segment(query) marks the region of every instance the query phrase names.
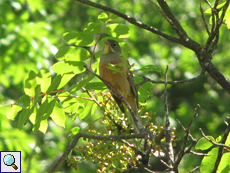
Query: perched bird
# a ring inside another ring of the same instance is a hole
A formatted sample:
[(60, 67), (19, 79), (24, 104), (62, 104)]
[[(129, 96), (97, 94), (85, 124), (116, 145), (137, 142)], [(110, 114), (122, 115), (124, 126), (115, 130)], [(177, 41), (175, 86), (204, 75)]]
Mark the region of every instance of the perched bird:
[[(111, 93), (114, 99), (117, 103), (123, 113), (125, 113), (125, 109), (123, 105), (123, 99), (125, 99), (129, 104), (133, 111), (137, 121), (136, 122), (133, 117), (129, 112), (130, 119), (132, 120), (134, 127), (134, 129), (136, 133), (140, 133), (143, 128), (141, 121), (141, 119), (138, 113), (138, 99), (136, 89), (134, 85), (135, 83), (133, 77), (130, 72), (129, 69), (129, 65), (128, 61), (125, 61), (120, 55), (122, 52), (121, 48), (118, 43), (118, 42), (114, 40), (108, 39), (105, 43), (100, 59), (99, 70), (100, 76), (110, 85), (112, 89), (114, 89), (120, 93), (123, 97), (124, 98), (121, 98), (117, 97), (112, 91)], [(120, 70), (115, 71), (113, 70), (108, 68), (109, 65), (113, 66)]]

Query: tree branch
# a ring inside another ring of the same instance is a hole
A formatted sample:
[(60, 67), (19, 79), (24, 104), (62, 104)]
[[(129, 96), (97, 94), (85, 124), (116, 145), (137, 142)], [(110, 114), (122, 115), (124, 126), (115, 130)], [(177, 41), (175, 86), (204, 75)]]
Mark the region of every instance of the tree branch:
[(69, 147), (66, 150), (61, 157), (49, 172), (49, 173), (53, 173), (60, 164), (67, 159), (67, 157), (69, 154), (77, 144), (79, 139), (82, 137), (85, 138), (97, 140), (106, 141), (119, 141), (123, 139), (140, 139), (144, 138), (147, 132), (138, 134), (131, 135), (127, 135), (111, 136), (97, 136), (88, 134), (80, 133), (79, 133), (73, 137), (73, 141)]
[[(198, 81), (199, 79), (203, 77), (205, 73), (205, 69), (203, 68), (200, 74), (196, 77), (190, 79), (177, 81), (167, 81), (167, 84), (176, 84), (189, 83)], [(145, 80), (135, 85), (142, 85), (147, 82), (162, 84), (165, 84), (165, 81), (155, 81), (145, 76), (142, 76), (144, 79)]]
[(161, 36), (166, 39), (172, 41), (172, 42), (181, 44), (179, 39), (169, 35), (153, 27), (136, 20), (136, 19), (118, 11), (108, 7), (104, 6), (100, 4), (98, 4), (88, 0), (75, 0), (77, 1), (84, 4), (106, 11), (110, 12), (124, 19), (130, 23), (134, 25), (144, 29)]
[(171, 168), (173, 168), (174, 160), (174, 153), (172, 143), (171, 133), (169, 117), (168, 105), (167, 90), (167, 76), (168, 66), (166, 67), (165, 78), (165, 129), (166, 145), (166, 151), (167, 165)]
[[(190, 133), (190, 128), (191, 126), (198, 114), (198, 109), (199, 111), (200, 106), (198, 103), (195, 109), (194, 114), (192, 118), (187, 127), (188, 128), (184, 128), (183, 125), (181, 125), (183, 129), (186, 133), (184, 137), (183, 144), (177, 156), (177, 157), (176, 161), (175, 159), (174, 168), (177, 173), (178, 171), (177, 172), (178, 166), (181, 161), (183, 157), (189, 150), (189, 153), (192, 147), (196, 142), (197, 141), (189, 136), (191, 136)], [(190, 137), (191, 138), (193, 142), (187, 150), (186, 147), (188, 141), (188, 137)], [(181, 124), (180, 121), (179, 124)]]
[[(139, 132), (143, 132), (145, 130), (142, 125), (142, 124), (139, 120), (137, 116), (135, 114), (133, 110), (129, 104), (126, 100), (127, 99), (123, 99), (123, 101), (127, 107), (130, 113), (135, 124), (138, 128), (141, 131)], [(90, 69), (85, 66), (86, 70), (88, 71), (98, 78), (109, 88), (111, 88), (111, 86), (102, 78)], [(119, 92), (114, 89), (111, 91), (119, 98), (123, 98), (123, 97)]]

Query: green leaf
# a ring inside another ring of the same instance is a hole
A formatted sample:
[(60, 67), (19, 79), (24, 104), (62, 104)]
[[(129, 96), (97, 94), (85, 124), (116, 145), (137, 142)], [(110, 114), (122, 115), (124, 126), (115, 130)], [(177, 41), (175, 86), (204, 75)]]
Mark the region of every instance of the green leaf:
[[(124, 63), (120, 63), (115, 65), (113, 64), (109, 64), (105, 67), (113, 71), (113, 74), (118, 73), (124, 74), (126, 72), (122, 71), (121, 70), (119, 67), (120, 66), (125, 66), (125, 64)], [(117, 68), (117, 66), (118, 66), (118, 67)]]
[(63, 107), (57, 102), (55, 102), (55, 106), (51, 115), (50, 115), (53, 120), (56, 124), (60, 126), (65, 127), (65, 123), (66, 119), (65, 113)]
[[(45, 120), (41, 120), (39, 129), (38, 130), (44, 133), (46, 133), (46, 132), (48, 128), (48, 126), (47, 119), (43, 119)], [(36, 116), (36, 111), (34, 111), (30, 116), (29, 118), (32, 123), (35, 124)]]
[(80, 127), (75, 127), (71, 129), (71, 133), (74, 135), (75, 135), (80, 131)]
[(85, 88), (88, 90), (102, 90), (106, 89), (106, 87), (104, 83), (102, 82), (92, 82), (87, 84), (86, 84)]
[(222, 157), (221, 158), (220, 164), (219, 164), (217, 173), (229, 173), (230, 165), (230, 153), (228, 152), (229, 153), (224, 153)]
[(43, 119), (43, 115), (47, 112), (49, 101), (48, 103), (48, 99), (42, 99), (46, 101), (43, 101), (38, 109), (37, 108), (35, 122), (34, 127), (34, 131), (36, 131), (40, 128), (40, 124)]
[(102, 13), (98, 16), (98, 20), (103, 22), (107, 22), (109, 19), (108, 15), (106, 13)]
[(55, 99), (51, 97), (52, 98), (47, 98), (48, 102), (47, 106), (44, 108), (45, 110), (44, 114), (42, 118), (42, 120), (48, 119), (51, 115), (54, 109), (54, 107), (57, 102), (57, 98), (55, 98)]
[(225, 142), (225, 145), (230, 146), (230, 133), (229, 133)]
[[(196, 150), (200, 150), (198, 149), (202, 150), (206, 150), (213, 146), (213, 144), (203, 137), (197, 142), (197, 143), (195, 147)], [(211, 136), (206, 136), (213, 141), (215, 141), (215, 139)]]
[(34, 131), (36, 131), (40, 129), (41, 128), (44, 130), (44, 127), (41, 127), (41, 125), (41, 121), (46, 119), (50, 117), (54, 110), (54, 106), (57, 101), (57, 98), (51, 98), (53, 97), (44, 99), (46, 101), (43, 101), (38, 109), (37, 108), (35, 122), (34, 127)]
[(37, 80), (37, 84), (40, 84), (41, 86), (41, 90), (44, 94), (45, 93), (50, 85), (51, 81), (51, 75), (49, 71), (44, 69), (42, 69), (42, 71), (41, 69), (37, 75), (36, 80)]
[(72, 86), (68, 89), (69, 91), (74, 92), (79, 90), (87, 84), (90, 82), (88, 81), (91, 81), (95, 76), (92, 74), (90, 74), (86, 79), (84, 78), (80, 79), (82, 80), (80, 81), (76, 84)]
[(41, 93), (41, 86), (39, 85), (37, 85), (34, 90), (35, 90), (35, 94), (33, 98), (33, 102), (37, 102)]
[(69, 61), (60, 61), (62, 62), (58, 62), (54, 64), (51, 68), (58, 74), (62, 74), (67, 73), (72, 74), (76, 74), (80, 73), (84, 71), (84, 66), (87, 65), (83, 62)]
[(35, 88), (37, 84), (36, 77), (37, 76), (35, 72), (34, 71), (30, 71), (29, 76), (25, 81), (25, 85), (24, 90), (26, 94), (30, 96), (34, 96), (35, 95), (35, 91), (34, 88)]
[(73, 44), (79, 46), (90, 46), (94, 45), (94, 40), (92, 35), (86, 32), (68, 32), (64, 34), (64, 38), (69, 44)]
[(212, 172), (212, 168), (214, 167), (217, 157), (219, 148), (218, 150), (218, 148), (213, 148), (210, 152), (206, 153), (208, 154), (208, 156), (204, 156), (204, 157), (201, 163), (200, 168), (200, 172), (203, 173)]
[(59, 60), (64, 60), (64, 59), (68, 61), (68, 60), (71, 61), (84, 61), (89, 58), (90, 58), (90, 54), (89, 51), (84, 48), (79, 47), (75, 47), (65, 46), (67, 47), (60, 48), (56, 55), (54, 56)]
[(8, 111), (7, 112), (6, 117), (9, 119), (14, 120), (17, 115), (20, 110), (21, 112), (22, 107), (17, 105), (12, 105), (10, 110)]
[[(152, 88), (152, 84), (150, 83), (146, 83), (144, 84), (139, 87), (138, 94), (138, 98), (141, 103), (145, 103), (147, 99), (151, 96), (152, 96), (152, 91), (151, 93)], [(135, 77), (135, 81), (139, 81), (137, 83), (143, 80), (141, 79), (143, 78), (137, 77)]]
[(77, 112), (75, 111), (77, 111), (79, 106), (79, 102), (76, 100), (77, 99), (73, 97), (69, 94), (71, 93), (65, 92), (58, 95), (59, 100), (63, 101), (62, 102), (62, 105), (66, 113), (67, 112), (72, 114)]
[(17, 103), (19, 105), (24, 108), (28, 108), (26, 107), (30, 106), (30, 97), (28, 95), (24, 95), (20, 97)]
[(34, 107), (30, 109), (23, 109), (20, 113), (19, 115), (18, 128), (21, 130), (24, 124), (25, 125), (26, 124), (31, 114), (33, 113)]
[(44, 133), (45, 134), (48, 128), (48, 123), (46, 118), (44, 121), (43, 119), (40, 123), (40, 126), (38, 130)]
[(53, 91), (57, 89), (61, 81), (62, 77), (59, 73), (58, 75), (56, 75), (48, 89), (46, 93), (49, 94)]
[(119, 43), (119, 44), (122, 49), (122, 56), (126, 55), (127, 56), (131, 51), (131, 50), (128, 44), (124, 42), (123, 42)]
[(82, 112), (79, 113), (79, 117), (81, 120), (85, 118), (89, 113), (91, 110), (94, 103), (93, 101), (87, 101)]
[(115, 23), (116, 24), (111, 24), (106, 26), (104, 30), (104, 32), (113, 37), (122, 38), (128, 38), (130, 36), (129, 33), (129, 28), (125, 25), (123, 25)]
[(63, 74), (61, 81), (61, 82), (58, 87), (58, 89), (62, 88), (63, 87), (76, 75), (74, 74)]
[(145, 73), (147, 72), (148, 74), (151, 73), (155, 72), (159, 73), (163, 73), (162, 72), (161, 68), (155, 65), (148, 65), (143, 67), (139, 70)]
[(100, 32), (101, 28), (101, 24), (99, 23), (94, 22), (90, 22), (89, 24), (88, 22), (88, 26), (84, 29), (84, 32), (88, 32), (94, 34), (96, 34)]

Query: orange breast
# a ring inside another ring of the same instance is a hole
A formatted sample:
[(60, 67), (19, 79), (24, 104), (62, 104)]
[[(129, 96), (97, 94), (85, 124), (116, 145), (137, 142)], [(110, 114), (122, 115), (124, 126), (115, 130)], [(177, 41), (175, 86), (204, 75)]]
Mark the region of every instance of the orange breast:
[(118, 72), (114, 73), (113, 70), (107, 69), (108, 63), (102, 63), (100, 62), (99, 70), (100, 74), (101, 77), (107, 82), (122, 95), (125, 97), (130, 91), (130, 86), (128, 80), (127, 81), (126, 67), (120, 66), (116, 66), (116, 63), (117, 64), (122, 62), (124, 61), (120, 58), (116, 59), (116, 61), (111, 61), (110, 63), (115, 65), (115, 66), (115, 67), (120, 69), (121, 71), (122, 72)]

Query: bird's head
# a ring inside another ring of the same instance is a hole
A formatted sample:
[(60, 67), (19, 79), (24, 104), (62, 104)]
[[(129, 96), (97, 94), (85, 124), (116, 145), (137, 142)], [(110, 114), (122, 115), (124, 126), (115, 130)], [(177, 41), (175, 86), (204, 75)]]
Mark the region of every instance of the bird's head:
[(109, 40), (105, 41), (105, 44), (103, 49), (102, 54), (110, 54), (117, 53), (121, 54), (121, 48), (118, 43), (117, 41), (111, 39), (107, 39)]

